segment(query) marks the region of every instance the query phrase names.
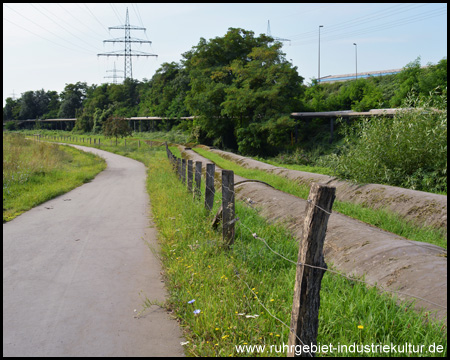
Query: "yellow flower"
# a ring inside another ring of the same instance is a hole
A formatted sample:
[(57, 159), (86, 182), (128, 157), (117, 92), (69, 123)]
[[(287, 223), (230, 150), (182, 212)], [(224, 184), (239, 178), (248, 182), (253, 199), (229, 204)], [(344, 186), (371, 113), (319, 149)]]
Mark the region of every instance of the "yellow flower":
[(221, 337), (223, 338), (221, 339), (224, 339), (228, 337), (229, 337), (229, 335), (225, 335)]
[(275, 300), (273, 299), (269, 300), (272, 302)]
[(219, 328), (215, 328), (216, 331), (220, 329)]
[(362, 325), (358, 325), (358, 329), (363, 329), (364, 327)]

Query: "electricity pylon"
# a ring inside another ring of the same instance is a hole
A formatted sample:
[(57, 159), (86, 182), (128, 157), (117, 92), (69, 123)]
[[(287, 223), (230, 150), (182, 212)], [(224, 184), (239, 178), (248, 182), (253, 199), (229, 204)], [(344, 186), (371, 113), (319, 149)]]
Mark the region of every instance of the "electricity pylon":
[(115, 74), (118, 72), (124, 72), (121, 70), (116, 70), (116, 64), (114, 61), (114, 66), (113, 70), (106, 70), (106, 72), (113, 72), (113, 75), (111, 76), (106, 76), (103, 78), (113, 78), (113, 84), (117, 84), (117, 80), (115, 79), (122, 78), (123, 78), (123, 76), (119, 76)]
[(275, 42), (276, 41), (289, 41), (290, 44), (291, 40), (277, 37), (272, 37), (270, 29), (270, 20), (268, 20), (267, 33), (268, 36), (273, 38)]
[(125, 38), (117, 38), (108, 40), (104, 40), (104, 42), (121, 42), (125, 43), (125, 47), (123, 53), (121, 50), (112, 52), (106, 53), (97, 54), (97, 56), (124, 56), (124, 78), (132, 78), (132, 56), (143, 56), (147, 57), (152, 56), (158, 56), (155, 54), (145, 53), (140, 51), (132, 50), (131, 47), (131, 43), (147, 43), (151, 44), (151, 41), (144, 40), (135, 38), (132, 38), (130, 34), (131, 30), (146, 30), (146, 28), (130, 25), (129, 20), (128, 8), (127, 7), (126, 16), (126, 20), (125, 25), (110, 27), (108, 29), (118, 29), (125, 30)]

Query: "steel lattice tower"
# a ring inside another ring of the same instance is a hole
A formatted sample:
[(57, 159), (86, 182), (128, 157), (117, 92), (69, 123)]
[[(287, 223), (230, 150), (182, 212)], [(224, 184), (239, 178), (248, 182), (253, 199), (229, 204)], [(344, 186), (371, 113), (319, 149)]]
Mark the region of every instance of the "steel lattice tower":
[(124, 56), (124, 78), (132, 78), (132, 56), (143, 56), (147, 57), (152, 56), (158, 56), (155, 54), (145, 53), (140, 51), (132, 50), (131, 47), (131, 43), (147, 43), (151, 44), (151, 41), (134, 38), (131, 37), (131, 30), (142, 30), (146, 31), (146, 28), (130, 25), (129, 20), (128, 8), (127, 7), (125, 25), (109, 27), (109, 30), (114, 29), (125, 30), (125, 38), (117, 38), (108, 40), (104, 40), (104, 42), (121, 42), (125, 43), (124, 53), (120, 50), (107, 53), (97, 54), (97, 56)]
[(116, 70), (116, 64), (114, 61), (114, 66), (113, 70), (106, 70), (106, 72), (113, 72), (113, 75), (111, 76), (106, 76), (103, 78), (113, 78), (113, 84), (117, 84), (117, 80), (115, 79), (122, 78), (123, 78), (123, 76), (119, 76), (115, 73), (120, 72), (124, 72), (121, 70)]

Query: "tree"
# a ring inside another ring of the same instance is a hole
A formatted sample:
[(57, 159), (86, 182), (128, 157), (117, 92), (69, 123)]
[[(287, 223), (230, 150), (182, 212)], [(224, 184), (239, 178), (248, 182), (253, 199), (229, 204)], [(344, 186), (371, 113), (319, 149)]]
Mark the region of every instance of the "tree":
[(84, 82), (78, 82), (75, 84), (66, 84), (64, 90), (60, 96), (62, 100), (60, 109), (58, 115), (59, 118), (76, 118), (76, 112), (82, 108), (83, 103), (87, 96), (88, 90), (88, 85)]
[(245, 62), (252, 61), (248, 57), (253, 48), (266, 45), (273, 39), (263, 34), (256, 38), (253, 32), (237, 28), (230, 28), (224, 37), (217, 37), (208, 41), (201, 37), (199, 44), (189, 51), (183, 54), (184, 59), (182, 61), (190, 78), (190, 89), (187, 93), (185, 101), (186, 106), (191, 115), (201, 116), (193, 124), (201, 128), (201, 136), (200, 141), (233, 148), (237, 147), (236, 140), (234, 134), (235, 128), (232, 119), (222, 113), (222, 104), (226, 98), (225, 89), (232, 84), (235, 75), (231, 68), (231, 62), (238, 60)]
[[(277, 124), (290, 125), (293, 123), (278, 119), (300, 107), (299, 97), (302, 91), (301, 83), (303, 79), (286, 59), (281, 51), (281, 43), (273, 42), (272, 38), (262, 34), (256, 38), (253, 32), (242, 29), (230, 28), (224, 37), (217, 37), (208, 41), (202, 38), (197, 46), (183, 55), (185, 66), (190, 78), (190, 89), (187, 93), (185, 102), (190, 114), (200, 116), (193, 123), (200, 141), (239, 150), (248, 153), (254, 153), (278, 144), (281, 139), (271, 136), (270, 142), (266, 142), (267, 129), (271, 128), (268, 123), (272, 122), (272, 128)], [(252, 125), (252, 135), (250, 140), (247, 128)], [(289, 128), (285, 131), (289, 135)]]
[(20, 104), (19, 100), (15, 100), (10, 97), (7, 97), (5, 101), (5, 106), (3, 109), (3, 120), (18, 120), (19, 118), (20, 108)]
[(103, 124), (103, 134), (107, 137), (116, 137), (116, 144), (119, 137), (126, 137), (131, 135), (132, 131), (128, 124), (128, 122), (125, 118), (121, 117), (110, 116)]

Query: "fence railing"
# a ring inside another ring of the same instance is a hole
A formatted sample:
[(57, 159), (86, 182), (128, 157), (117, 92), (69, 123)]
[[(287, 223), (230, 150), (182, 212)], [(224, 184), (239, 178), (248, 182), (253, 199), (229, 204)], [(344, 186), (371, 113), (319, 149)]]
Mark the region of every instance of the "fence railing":
[[(323, 276), (326, 271), (342, 276), (350, 280), (360, 282), (370, 286), (377, 286), (363, 280), (357, 279), (328, 268), (324, 260), (323, 247), (327, 226), (335, 196), (336, 188), (321, 184), (313, 183), (308, 197), (302, 237), (296, 263), (270, 248), (266, 240), (260, 237), (241, 222), (235, 213), (235, 195), (234, 186), (242, 182), (234, 184), (234, 173), (230, 170), (222, 170), (222, 203), (215, 217), (212, 225), (216, 227), (220, 221), (222, 225), (222, 236), (224, 244), (228, 247), (232, 246), (235, 240), (235, 226), (237, 222), (257, 240), (263, 241), (267, 248), (279, 256), (296, 265), (296, 276), (290, 326), (272, 314), (254, 294), (260, 304), (267, 312), (271, 316), (289, 329), (288, 356), (312, 356), (316, 355), (311, 349), (317, 348), (318, 321), (321, 281)], [(175, 157), (166, 143), (166, 149), (167, 155), (180, 180), (187, 186), (188, 191), (194, 192), (194, 198), (201, 198), (201, 176), (202, 162), (195, 161), (195, 189), (190, 188), (192, 173), (193, 160), (187, 160), (187, 175), (186, 168), (183, 164), (186, 160)], [(214, 180), (215, 163), (206, 163), (205, 208), (211, 211), (215, 194)], [(446, 309), (446, 307), (421, 297), (399, 291), (386, 289), (378, 285), (380, 289), (387, 292), (404, 295), (421, 300)], [(254, 293), (249, 285), (243, 280), (236, 268), (235, 275)], [(251, 203), (244, 202), (249, 206), (254, 209)], [(298, 351), (299, 345), (303, 351)], [(255, 180), (245, 180), (244, 182)]]

